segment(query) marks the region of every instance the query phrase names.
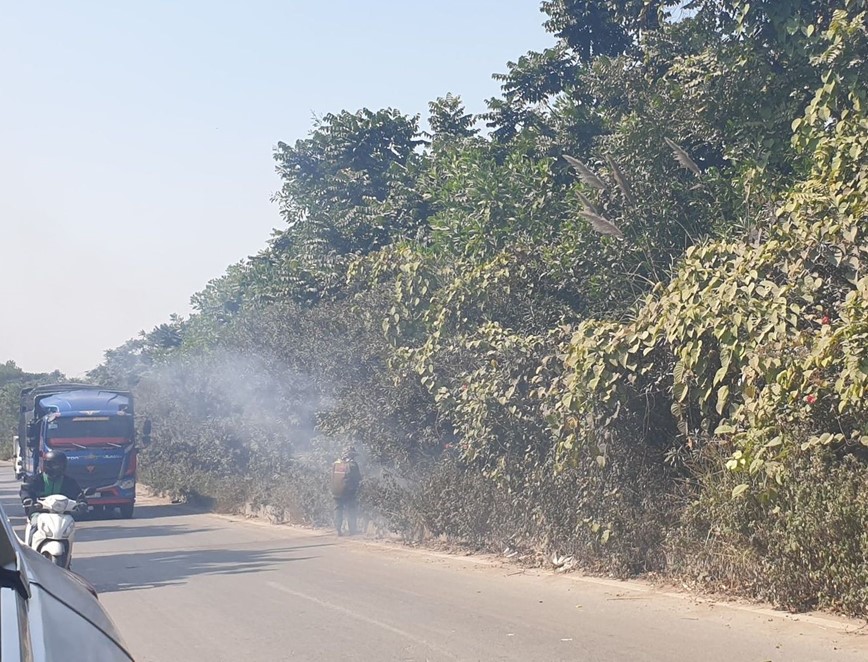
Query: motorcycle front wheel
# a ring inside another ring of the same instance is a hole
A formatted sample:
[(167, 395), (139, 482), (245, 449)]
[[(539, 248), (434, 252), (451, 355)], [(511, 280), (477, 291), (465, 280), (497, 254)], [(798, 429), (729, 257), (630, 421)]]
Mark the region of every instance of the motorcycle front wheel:
[(64, 554), (56, 556), (51, 554), (47, 552), (43, 552), (43, 557), (59, 567), (66, 568), (68, 567), (67, 559), (68, 555)]

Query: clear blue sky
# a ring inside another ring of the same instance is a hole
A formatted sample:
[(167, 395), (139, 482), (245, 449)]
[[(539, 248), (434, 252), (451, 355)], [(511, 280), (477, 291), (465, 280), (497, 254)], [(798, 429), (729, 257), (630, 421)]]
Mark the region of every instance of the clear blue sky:
[(482, 111), (484, 99), (498, 93), (490, 74), (504, 71), (506, 62), (554, 43), (543, 29), (538, 0), (342, 1), (311, 0), (230, 2), (226, 0), (69, 1), (5, 2), (0, 9), (0, 144), (0, 362), (11, 358), (27, 371), (63, 370), (74, 377), (96, 365), (106, 350), (163, 321), (173, 312), (188, 313), (190, 296), (229, 265), (261, 249), (280, 219), (269, 197), (278, 186), (271, 155), (277, 141), (293, 142), (309, 131), (312, 116), (343, 109), (391, 107), (425, 116), (428, 101), (449, 92), (460, 94), (471, 111)]

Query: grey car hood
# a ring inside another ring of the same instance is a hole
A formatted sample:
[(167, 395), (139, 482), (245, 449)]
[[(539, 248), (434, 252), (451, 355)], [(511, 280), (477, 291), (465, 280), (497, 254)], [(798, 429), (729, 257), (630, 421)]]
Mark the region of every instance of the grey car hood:
[(115, 626), (100, 604), (88, 591), (83, 583), (65, 570), (56, 566), (42, 558), (34, 551), (23, 545), (18, 546), (30, 585), (31, 596), (29, 603), (30, 632), (35, 660), (61, 660), (128, 661), (134, 659), (127, 651)]

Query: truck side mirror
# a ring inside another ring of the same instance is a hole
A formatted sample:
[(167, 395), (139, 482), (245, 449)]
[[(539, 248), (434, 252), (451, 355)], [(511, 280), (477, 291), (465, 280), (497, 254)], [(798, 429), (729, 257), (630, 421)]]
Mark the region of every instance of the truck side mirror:
[(150, 419), (145, 419), (142, 430), (142, 445), (145, 446), (149, 445), (151, 441), (151, 436), (152, 424)]

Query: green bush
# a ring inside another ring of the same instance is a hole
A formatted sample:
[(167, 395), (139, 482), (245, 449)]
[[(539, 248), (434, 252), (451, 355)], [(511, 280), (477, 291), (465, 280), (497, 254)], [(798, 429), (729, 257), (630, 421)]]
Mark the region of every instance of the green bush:
[(695, 501), (684, 511), (681, 528), (676, 529), (669, 542), (670, 573), (687, 577), (706, 587), (761, 598), (789, 610), (828, 609), (859, 616), (868, 615), (868, 464), (854, 455), (838, 458), (831, 452), (794, 458), (787, 466), (791, 476), (771, 499), (759, 499), (748, 493), (734, 500), (731, 495), (737, 479), (725, 472), (708, 472)]

